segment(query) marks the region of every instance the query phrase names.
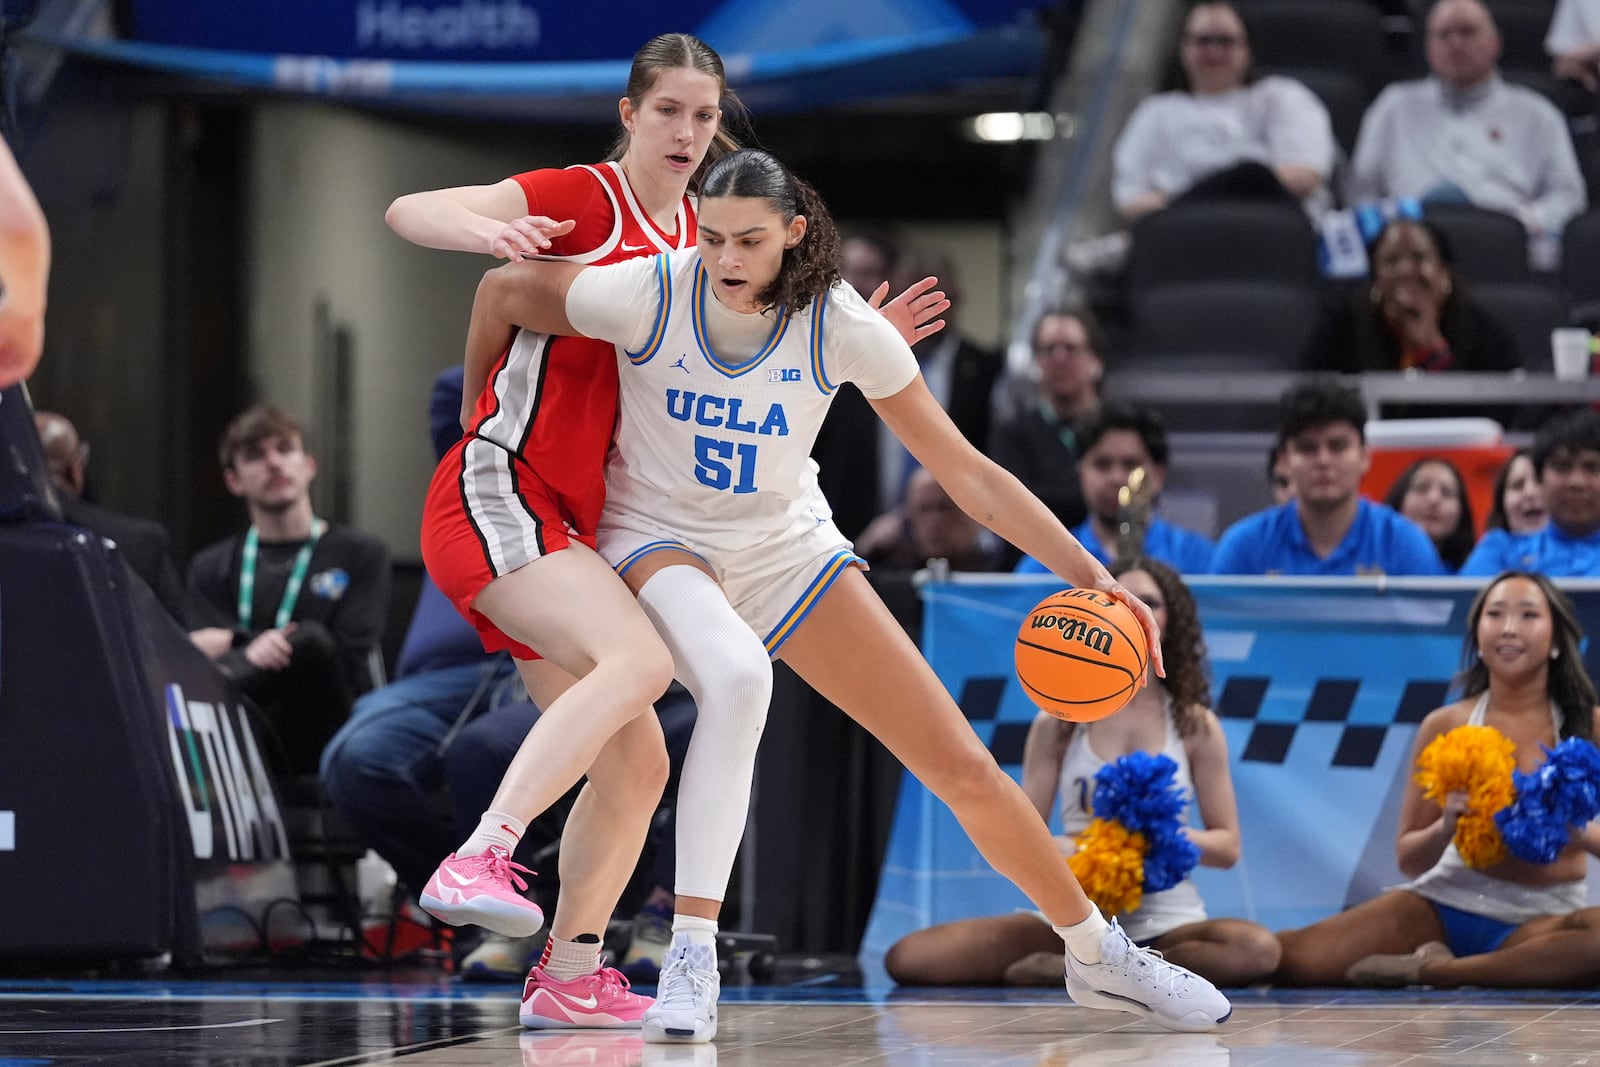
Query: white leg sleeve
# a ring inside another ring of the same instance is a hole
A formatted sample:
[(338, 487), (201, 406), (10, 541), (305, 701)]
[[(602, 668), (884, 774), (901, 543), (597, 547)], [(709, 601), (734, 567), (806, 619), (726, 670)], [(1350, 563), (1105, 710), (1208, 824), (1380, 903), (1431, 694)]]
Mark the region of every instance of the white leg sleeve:
[(646, 580), (637, 600), (671, 652), (678, 680), (688, 689), (696, 702), (697, 718), (680, 779), (676, 809), (676, 894), (723, 901), (745, 825), (756, 755), (772, 695), (772, 664), (762, 642), (736, 613), (715, 581), (691, 565), (669, 566)]

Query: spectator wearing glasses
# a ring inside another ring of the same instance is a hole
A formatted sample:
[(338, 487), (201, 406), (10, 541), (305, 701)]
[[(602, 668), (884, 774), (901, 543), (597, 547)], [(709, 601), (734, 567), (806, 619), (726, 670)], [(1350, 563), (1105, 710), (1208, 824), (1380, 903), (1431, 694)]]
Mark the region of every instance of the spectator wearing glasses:
[(1031, 404), (1022, 406), (1017, 414), (997, 426), (990, 443), (989, 456), (1021, 480), (1070, 529), (1088, 515), (1077, 473), (1080, 450), (1079, 433), (1083, 424), (1098, 411), (1104, 366), (1096, 325), (1087, 312), (1059, 307), (1047, 310), (1035, 324), (1031, 344), (1039, 388)]
[(1256, 77), (1245, 23), (1230, 3), (1199, 3), (1187, 16), (1180, 51), (1181, 89), (1152, 95), (1136, 108), (1114, 147), (1113, 200), (1129, 221), (1165, 207), (1178, 197), (1253, 196), (1286, 197), (1302, 203), (1314, 216), (1331, 204), (1328, 183), (1338, 154), (1327, 109), (1302, 83), (1281, 76)]

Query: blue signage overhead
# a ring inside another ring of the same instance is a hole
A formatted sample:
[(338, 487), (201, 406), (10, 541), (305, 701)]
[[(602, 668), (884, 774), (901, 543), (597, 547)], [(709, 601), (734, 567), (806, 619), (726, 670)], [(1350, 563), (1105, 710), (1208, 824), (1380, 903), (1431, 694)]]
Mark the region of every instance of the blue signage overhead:
[(137, 0), (132, 6), (132, 38), (146, 43), (253, 53), (295, 54), (367, 59), (492, 62), (578, 61), (628, 58), (643, 41), (658, 33), (681, 30), (696, 33), (722, 52), (765, 51), (940, 31), (971, 32), (1012, 23), (1022, 14), (1046, 5), (1039, 0), (783, 0), (614, 0), (598, 5), (561, 0), (240, 0), (199, 4), (191, 0)]
[(638, 46), (658, 33), (687, 30), (703, 38), (724, 57), (730, 84), (753, 110), (765, 114), (825, 107), (858, 99), (940, 91), (1031, 74), (1044, 59), (1045, 35), (1034, 12), (1045, 0), (719, 0), (608, 0), (602, 18), (593, 17), (595, 6), (549, 0), (236, 0), (208, 5), (185, 0), (140, 0), (134, 5), (130, 38), (64, 36), (36, 29), (32, 37), (78, 55), (246, 89), (311, 94), (418, 111), (591, 122), (614, 116), (617, 91)]

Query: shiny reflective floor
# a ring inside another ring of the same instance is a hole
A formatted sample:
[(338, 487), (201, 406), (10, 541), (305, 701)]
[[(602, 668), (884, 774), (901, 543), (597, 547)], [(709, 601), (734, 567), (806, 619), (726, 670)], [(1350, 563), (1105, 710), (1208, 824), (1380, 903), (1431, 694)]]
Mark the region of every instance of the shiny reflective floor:
[(830, 984), (725, 989), (718, 1039), (704, 1046), (645, 1046), (637, 1033), (524, 1031), (517, 1023), (517, 989), (438, 979), (408, 984), (383, 977), (360, 982), (86, 981), (0, 981), (0, 1067), (42, 1067), (49, 1064), (168, 1065), (350, 1065), (376, 1063), (612, 1067), (671, 1064), (730, 1067), (782, 1067), (786, 1065), (1038, 1065), (1084, 1067), (1101, 1064), (1290, 1065), (1600, 1065), (1600, 991), (1577, 993), (1234, 991), (1235, 1015), (1213, 1035), (1173, 1034), (1129, 1016), (1080, 1008), (1053, 991), (849, 989)]

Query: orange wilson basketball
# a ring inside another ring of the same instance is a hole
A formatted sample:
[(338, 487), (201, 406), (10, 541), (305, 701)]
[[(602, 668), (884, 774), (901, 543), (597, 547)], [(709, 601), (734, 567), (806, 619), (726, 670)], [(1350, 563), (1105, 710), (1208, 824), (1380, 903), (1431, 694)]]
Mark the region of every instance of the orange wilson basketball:
[(1148, 652), (1145, 635), (1132, 611), (1116, 599), (1090, 589), (1068, 589), (1046, 598), (1030, 611), (1019, 631), (1015, 647), (1016, 672), (1025, 692), (1040, 708), (1060, 718), (1077, 722), (1093, 722), (1117, 712), (1128, 702), (1145, 676)]

